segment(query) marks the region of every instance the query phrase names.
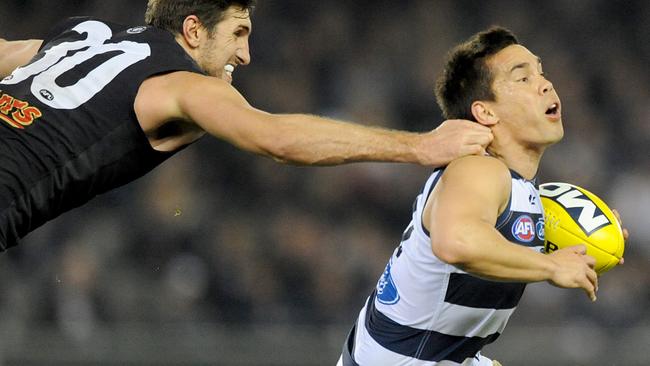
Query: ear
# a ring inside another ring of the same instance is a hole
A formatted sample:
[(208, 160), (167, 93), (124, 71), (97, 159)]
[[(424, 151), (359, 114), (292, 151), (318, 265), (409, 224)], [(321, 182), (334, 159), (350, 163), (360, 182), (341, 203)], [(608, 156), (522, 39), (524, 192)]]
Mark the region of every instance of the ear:
[(189, 15), (184, 19), (182, 29), (182, 35), (185, 41), (191, 48), (195, 48), (199, 47), (202, 34), (202, 30), (203, 26), (199, 19), (196, 15)]
[(491, 126), (495, 125), (499, 122), (499, 118), (488, 103), (483, 101), (476, 101), (472, 103), (471, 108), (472, 113), (477, 122), (485, 126)]

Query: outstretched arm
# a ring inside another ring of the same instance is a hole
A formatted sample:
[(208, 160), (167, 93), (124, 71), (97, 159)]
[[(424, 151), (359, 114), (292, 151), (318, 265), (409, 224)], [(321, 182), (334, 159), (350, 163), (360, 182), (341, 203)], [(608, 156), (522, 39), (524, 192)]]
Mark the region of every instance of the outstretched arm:
[(43, 41), (41, 40), (31, 40), (9, 41), (0, 38), (0, 79), (2, 79), (10, 74), (17, 68), (28, 63), (36, 54)]
[[(286, 163), (311, 165), (332, 165), (358, 161), (406, 162), (437, 166), (444, 164), (459, 156), (480, 153), (492, 138), (490, 130), (469, 121), (449, 121), (437, 129), (427, 133), (414, 133), (371, 127), (304, 114), (271, 114), (252, 107), (232, 86), (221, 80), (187, 72), (177, 72), (165, 76), (140, 90), (148, 95), (146, 99), (157, 100), (156, 104), (150, 108), (150, 113), (160, 114), (156, 119), (180, 118), (194, 122), (210, 134), (230, 142), (242, 149), (270, 157)], [(170, 106), (164, 109), (160, 105)]]
[(495, 280), (525, 282), (547, 281), (559, 287), (568, 288), (582, 288), (593, 301), (596, 293), (597, 277), (593, 269), (595, 262), (593, 258), (585, 255), (586, 248), (582, 246), (566, 248), (551, 255), (546, 255), (510, 242), (497, 231), (494, 226), (500, 213), (505, 209), (509, 199), (511, 188), (510, 174), (505, 164), (491, 157), (467, 157), (454, 161), (449, 165), (432, 193), (426, 206), (423, 221), (431, 233), (432, 251), (442, 260), (478, 276)]

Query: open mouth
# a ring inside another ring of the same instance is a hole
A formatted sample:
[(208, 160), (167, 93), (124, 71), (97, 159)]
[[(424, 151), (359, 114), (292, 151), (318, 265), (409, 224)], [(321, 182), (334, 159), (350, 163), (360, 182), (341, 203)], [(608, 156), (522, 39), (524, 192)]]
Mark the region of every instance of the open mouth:
[(232, 79), (232, 72), (233, 74), (235, 67), (233, 66), (234, 65), (228, 64), (224, 66), (224, 70), (227, 76), (231, 79)]
[(559, 115), (560, 108), (559, 103), (554, 103), (546, 110), (545, 114), (548, 116), (553, 117), (558, 117)]

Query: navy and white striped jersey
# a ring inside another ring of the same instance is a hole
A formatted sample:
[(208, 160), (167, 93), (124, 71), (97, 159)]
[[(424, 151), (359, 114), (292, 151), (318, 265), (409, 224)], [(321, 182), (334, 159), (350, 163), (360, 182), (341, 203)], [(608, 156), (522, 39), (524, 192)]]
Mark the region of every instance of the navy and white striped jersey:
[[(396, 366), (445, 365), (482, 366), (486, 364), (485, 358), (480, 356), (481, 347), (494, 341), (501, 334), (523, 293), (526, 284), (489, 281), (470, 275), (456, 267), (440, 260), (432, 252), (429, 233), (422, 223), (422, 214), (427, 200), (444, 169), (434, 171), (427, 181), (422, 192), (416, 199), (411, 221), (403, 235), (401, 244), (396, 248), (374, 290), (361, 312), (347, 345), (354, 361), (346, 363), (351, 364), (379, 366), (386, 365)], [(506, 209), (499, 217), (495, 226), (500, 233), (510, 241), (537, 250), (543, 249), (544, 217), (535, 181), (528, 181), (512, 171), (512, 186), (510, 200)]]

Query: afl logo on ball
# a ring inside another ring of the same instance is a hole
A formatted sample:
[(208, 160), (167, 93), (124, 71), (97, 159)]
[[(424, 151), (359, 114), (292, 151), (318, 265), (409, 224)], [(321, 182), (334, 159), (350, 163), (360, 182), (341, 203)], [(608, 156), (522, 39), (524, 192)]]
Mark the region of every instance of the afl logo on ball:
[(514, 238), (522, 242), (526, 242), (527, 243), (533, 241), (535, 237), (536, 226), (531, 217), (527, 215), (520, 215), (516, 220), (513, 225), (511, 230)]

